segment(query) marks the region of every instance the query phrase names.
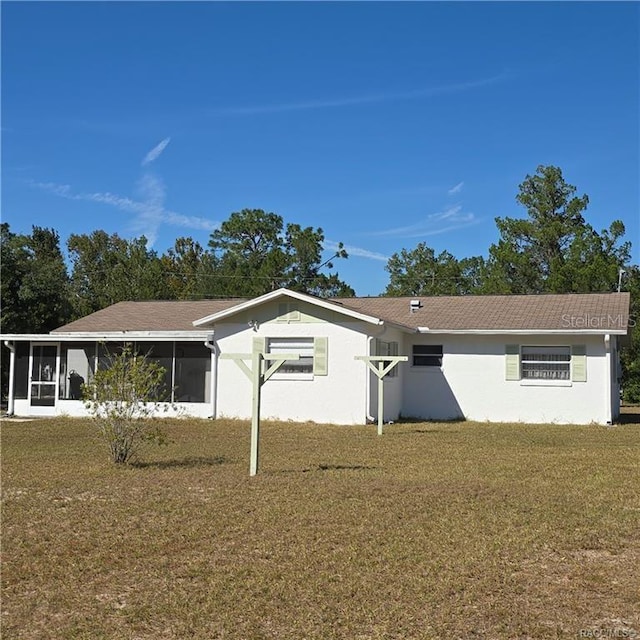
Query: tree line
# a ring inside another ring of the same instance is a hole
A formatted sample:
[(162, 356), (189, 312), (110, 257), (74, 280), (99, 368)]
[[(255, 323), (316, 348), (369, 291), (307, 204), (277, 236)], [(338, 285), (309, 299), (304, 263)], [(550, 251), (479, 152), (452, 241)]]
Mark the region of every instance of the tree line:
[[(3, 333), (45, 333), (72, 320), (124, 300), (173, 300), (224, 297), (253, 297), (281, 287), (324, 297), (350, 297), (356, 292), (333, 271), (334, 262), (349, 257), (340, 243), (331, 259), (323, 261), (324, 230), (286, 222), (280, 215), (253, 208), (232, 213), (211, 235), (206, 248), (192, 238), (180, 237), (163, 255), (148, 247), (145, 236), (130, 240), (98, 230), (90, 234), (72, 234), (67, 241), (68, 261), (61, 250), (59, 234), (53, 229), (33, 227), (31, 234), (14, 234), (7, 223), (0, 224), (0, 241), (2, 266), (0, 326)], [(524, 218), (495, 218), (499, 239), (483, 255), (459, 258), (447, 251), (437, 253), (425, 243), (394, 253), (385, 266), (390, 278), (382, 296), (612, 292), (620, 285), (632, 294), (632, 318), (637, 318), (640, 310), (640, 267), (631, 264), (631, 243), (625, 240), (625, 225), (618, 219), (599, 232), (584, 219), (589, 196), (576, 194), (577, 189), (565, 181), (560, 167), (540, 165), (534, 174), (525, 176), (515, 199), (527, 211)], [(623, 358), (624, 386), (627, 400), (640, 402), (640, 332), (634, 329)], [(3, 358), (3, 396), (6, 389), (6, 358)]]

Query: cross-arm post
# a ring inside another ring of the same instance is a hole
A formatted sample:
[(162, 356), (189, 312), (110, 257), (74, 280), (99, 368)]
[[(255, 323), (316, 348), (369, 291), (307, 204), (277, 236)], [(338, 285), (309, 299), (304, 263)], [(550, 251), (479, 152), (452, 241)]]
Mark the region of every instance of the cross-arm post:
[(378, 435), (382, 435), (383, 431), (384, 402), (383, 398), (384, 388), (384, 377), (400, 362), (408, 361), (408, 356), (355, 356), (355, 359), (364, 361), (367, 366), (378, 378)]
[[(259, 441), (261, 394), (261, 387), (282, 365), (287, 360), (299, 360), (299, 354), (266, 354), (256, 349), (252, 353), (236, 354), (231, 353), (221, 354), (220, 358), (234, 360), (239, 367), (249, 379), (252, 385), (252, 410), (250, 456), (250, 476), (255, 476), (258, 470), (259, 462)], [(263, 372), (263, 361), (271, 362), (270, 366)], [(244, 360), (252, 360), (251, 370)]]

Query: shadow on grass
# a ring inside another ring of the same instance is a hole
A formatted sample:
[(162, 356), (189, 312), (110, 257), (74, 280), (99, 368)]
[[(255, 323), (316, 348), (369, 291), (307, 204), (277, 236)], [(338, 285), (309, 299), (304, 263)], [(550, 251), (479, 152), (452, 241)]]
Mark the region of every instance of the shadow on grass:
[(315, 471), (353, 470), (351, 471), (366, 470), (375, 470), (379, 467), (364, 465), (330, 464), (322, 463), (312, 467), (307, 467), (300, 469), (288, 469), (275, 472), (276, 473), (284, 474), (301, 473), (307, 473)]
[(131, 465), (136, 468), (155, 468), (159, 469), (176, 468), (191, 468), (221, 465), (231, 461), (224, 456), (216, 456), (214, 457), (188, 457), (183, 459), (149, 462), (136, 462)]
[(443, 424), (462, 423), (468, 420), (463, 416), (444, 419), (427, 418), (412, 416), (404, 416), (402, 415), (395, 421), (390, 424), (400, 425), (413, 424)]
[(424, 429), (416, 429), (400, 432), (402, 434), (410, 434), (414, 433), (427, 434), (438, 434), (445, 433), (450, 434), (459, 433), (459, 430), (446, 430), (434, 428), (435, 429), (422, 428)]
[(373, 466), (361, 465), (354, 465), (332, 464), (322, 464), (317, 465), (317, 470), (323, 471), (332, 470), (372, 470), (378, 468)]

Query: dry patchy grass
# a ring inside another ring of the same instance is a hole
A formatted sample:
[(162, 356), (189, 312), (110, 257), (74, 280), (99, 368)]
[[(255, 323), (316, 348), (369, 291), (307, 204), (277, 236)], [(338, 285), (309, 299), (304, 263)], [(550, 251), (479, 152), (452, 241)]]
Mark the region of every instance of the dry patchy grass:
[(2, 425), (2, 637), (21, 639), (286, 639), (575, 638), (602, 631), (630, 638), (640, 631), (639, 577), (640, 545), (639, 426), (592, 427), (417, 423), (392, 425), (378, 438), (376, 428), (268, 423), (263, 425), (260, 475), (248, 478), (249, 424), (240, 421), (166, 421), (173, 446), (150, 451), (136, 468), (114, 468), (85, 420), (44, 420)]

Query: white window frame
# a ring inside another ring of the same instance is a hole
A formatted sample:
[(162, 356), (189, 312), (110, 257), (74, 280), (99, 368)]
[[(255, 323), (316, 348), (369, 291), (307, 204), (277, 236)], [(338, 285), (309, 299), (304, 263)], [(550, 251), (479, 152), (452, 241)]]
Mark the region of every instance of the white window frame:
[[(315, 344), (313, 337), (270, 337), (266, 339), (266, 353), (296, 353), (301, 356), (299, 360), (288, 360), (272, 375), (271, 380), (314, 380), (314, 366)], [(303, 367), (305, 367), (299, 371), (294, 370)]]
[[(526, 383), (537, 383), (541, 382), (555, 384), (563, 384), (570, 383), (572, 378), (571, 360), (572, 356), (571, 346), (565, 345), (522, 345), (520, 351), (520, 379)], [(545, 363), (548, 367), (544, 368)]]

